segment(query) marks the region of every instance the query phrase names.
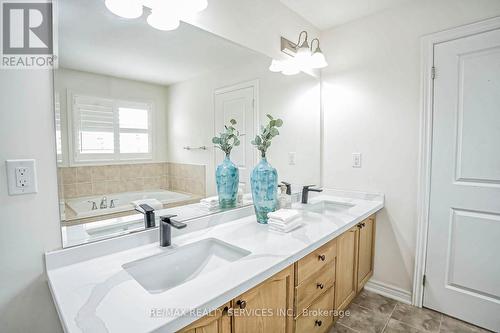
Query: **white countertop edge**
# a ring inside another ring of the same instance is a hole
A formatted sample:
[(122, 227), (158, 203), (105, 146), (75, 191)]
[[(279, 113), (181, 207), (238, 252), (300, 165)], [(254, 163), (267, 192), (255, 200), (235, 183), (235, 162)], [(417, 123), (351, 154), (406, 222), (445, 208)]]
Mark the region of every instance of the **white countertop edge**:
[(67, 329), (66, 323), (63, 319), (62, 312), (61, 314), (59, 303), (57, 299), (57, 297), (53, 289), (53, 286), (50, 279), (48, 278), (49, 274), (47, 271), (47, 281), (49, 289), (49, 291), (52, 297), (56, 310), (58, 317), (60, 321), (61, 325), (62, 328), (65, 333), (69, 332), (68, 327)]

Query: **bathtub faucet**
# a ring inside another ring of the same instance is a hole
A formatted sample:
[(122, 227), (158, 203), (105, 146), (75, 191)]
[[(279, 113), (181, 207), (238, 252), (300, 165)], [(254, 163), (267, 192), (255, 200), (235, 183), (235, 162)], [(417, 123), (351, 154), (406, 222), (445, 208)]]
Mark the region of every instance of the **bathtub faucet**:
[(137, 208), (135, 208), (135, 210), (143, 214), (144, 214), (144, 221), (145, 227), (146, 229), (150, 228), (155, 227), (155, 216), (154, 209), (150, 206), (146, 204), (142, 204), (138, 206), (143, 210), (141, 210)]
[(107, 207), (107, 199), (105, 195), (101, 200), (100, 205), (100, 209), (106, 209)]

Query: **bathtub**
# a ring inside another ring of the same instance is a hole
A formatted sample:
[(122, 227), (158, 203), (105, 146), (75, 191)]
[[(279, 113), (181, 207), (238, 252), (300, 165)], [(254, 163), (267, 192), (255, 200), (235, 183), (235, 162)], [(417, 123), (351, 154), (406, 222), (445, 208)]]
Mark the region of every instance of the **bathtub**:
[[(129, 192), (110, 194), (97, 196), (83, 197), (71, 199), (67, 199), (65, 203), (75, 214), (75, 218), (83, 218), (111, 214), (133, 210), (135, 207), (131, 202), (136, 200), (147, 199), (155, 199), (164, 204), (168, 204), (187, 200), (191, 198), (191, 196), (187, 194), (179, 193), (166, 190), (155, 190), (151, 191)], [(108, 208), (100, 209), (100, 203), (103, 197), (107, 197), (107, 202)], [(109, 208), (109, 207), (111, 200), (114, 200), (115, 208)], [(92, 210), (92, 202), (96, 203), (98, 210)]]

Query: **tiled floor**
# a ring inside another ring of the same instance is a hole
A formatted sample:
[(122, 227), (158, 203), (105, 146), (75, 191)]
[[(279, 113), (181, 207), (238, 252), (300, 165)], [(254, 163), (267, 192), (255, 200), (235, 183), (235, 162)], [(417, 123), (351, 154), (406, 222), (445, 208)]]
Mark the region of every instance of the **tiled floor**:
[(349, 308), (350, 315), (339, 319), (329, 333), (406, 333), (469, 333), (490, 332), (455, 319), (454, 319), (431, 310), (418, 308), (405, 304), (396, 301), (374, 293), (363, 290), (353, 301)]

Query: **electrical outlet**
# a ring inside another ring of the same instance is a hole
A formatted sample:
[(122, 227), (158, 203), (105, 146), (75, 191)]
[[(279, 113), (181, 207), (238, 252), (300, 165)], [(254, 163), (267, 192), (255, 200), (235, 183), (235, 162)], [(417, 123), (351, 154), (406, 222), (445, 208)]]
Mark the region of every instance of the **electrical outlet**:
[(291, 165), (295, 165), (296, 163), (296, 152), (289, 152), (288, 155), (288, 164)]
[(29, 187), (29, 183), (28, 168), (24, 167), (17, 167), (16, 169), (15, 167), (16, 185), (17, 187), (21, 187), (21, 188), (25, 187)]
[(352, 156), (352, 167), (355, 168), (361, 168), (361, 153), (353, 153)]
[(8, 185), (9, 195), (16, 195), (32, 193), (37, 193), (37, 188), (36, 175), (35, 160), (31, 159), (27, 160), (6, 160), (8, 181)]

